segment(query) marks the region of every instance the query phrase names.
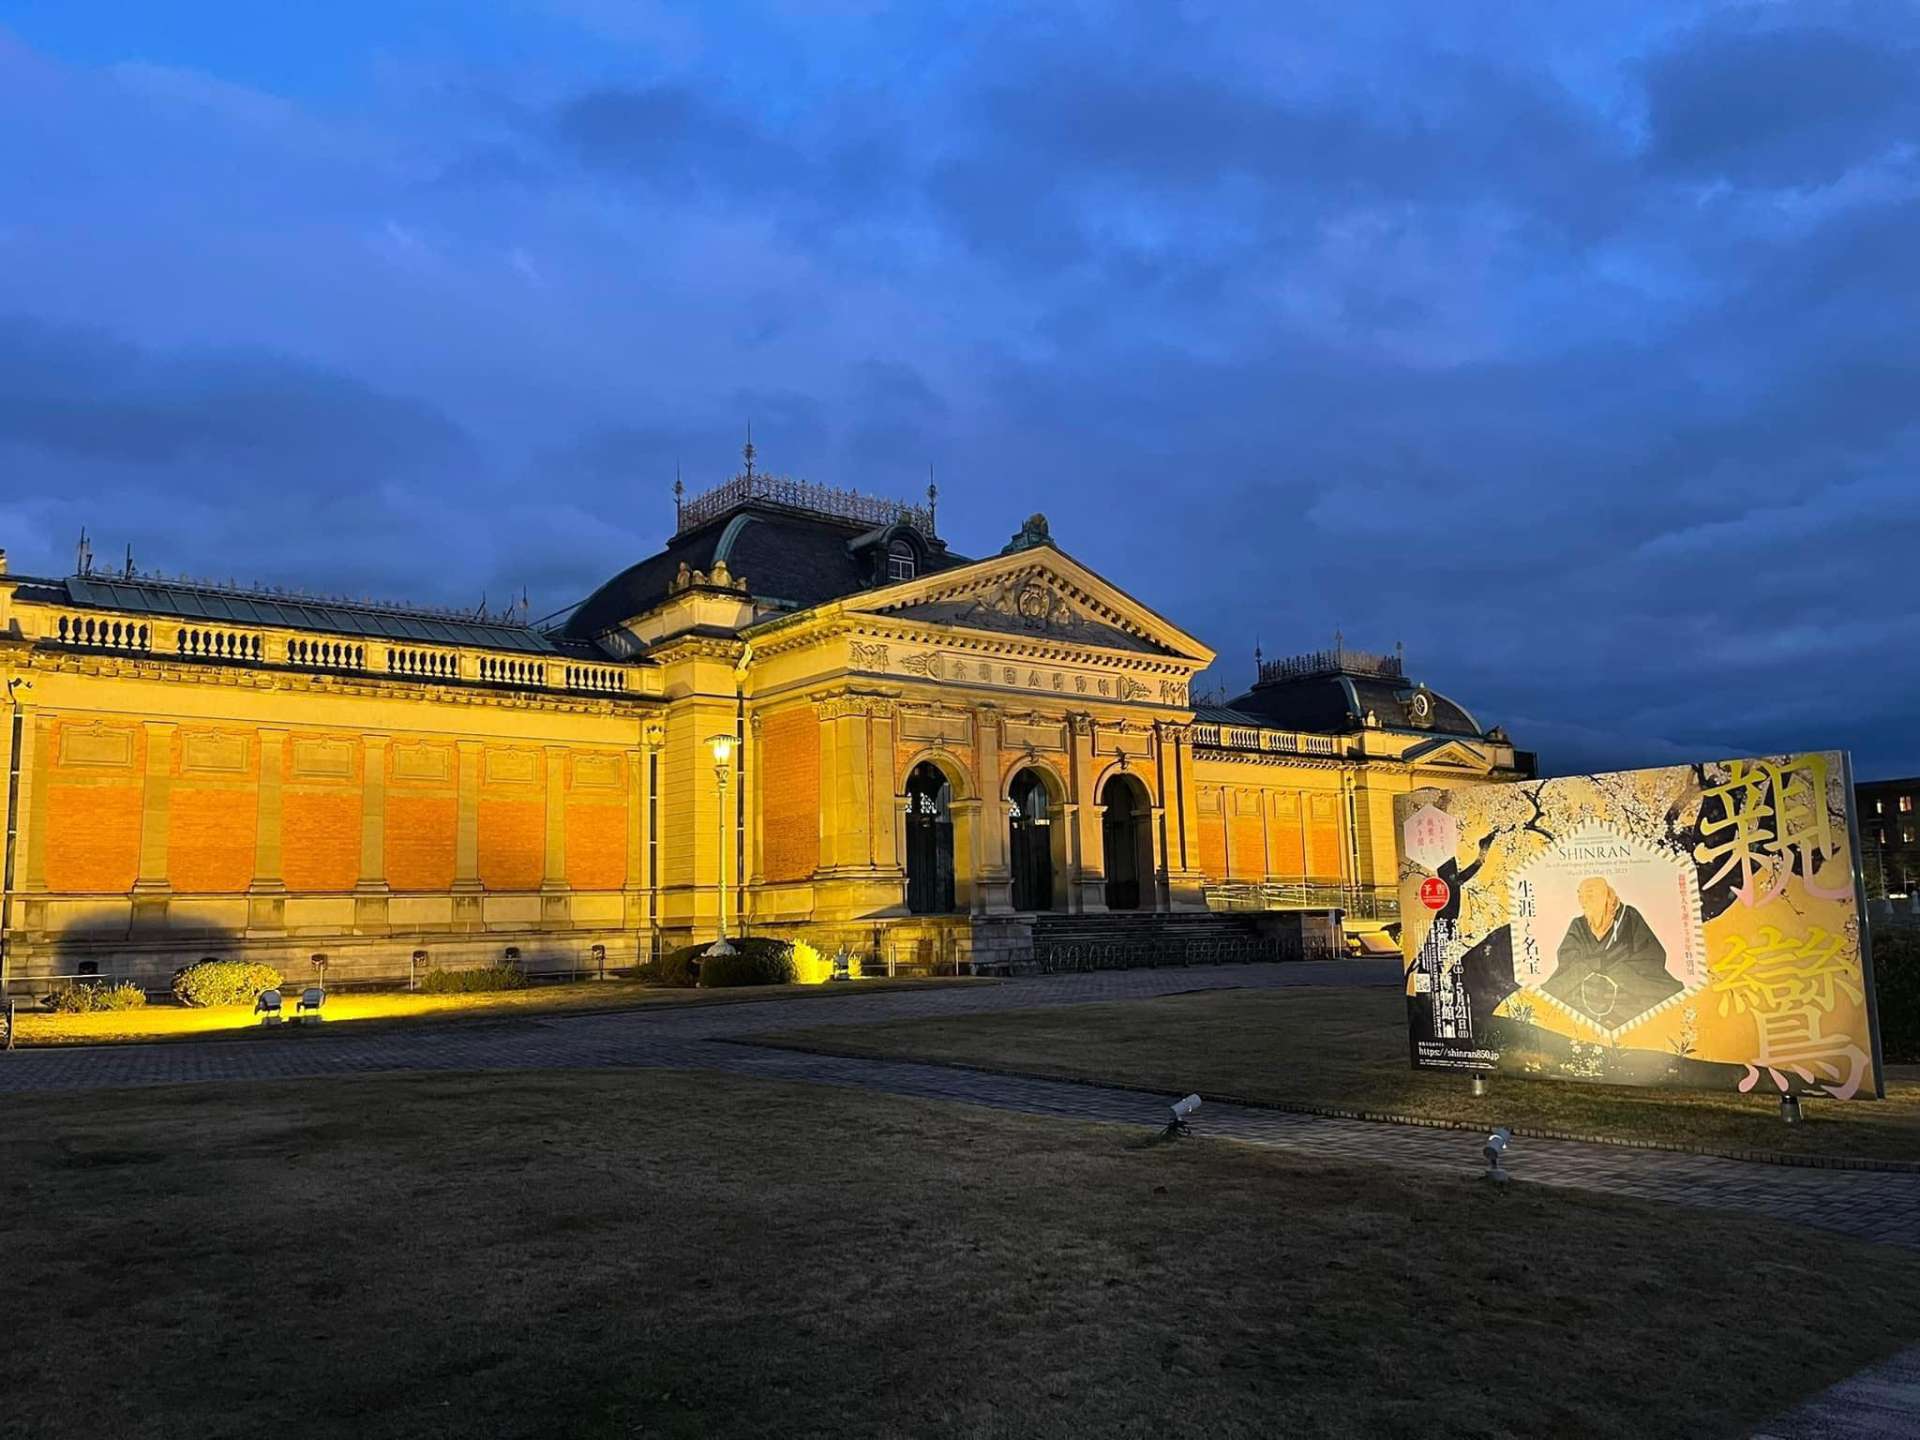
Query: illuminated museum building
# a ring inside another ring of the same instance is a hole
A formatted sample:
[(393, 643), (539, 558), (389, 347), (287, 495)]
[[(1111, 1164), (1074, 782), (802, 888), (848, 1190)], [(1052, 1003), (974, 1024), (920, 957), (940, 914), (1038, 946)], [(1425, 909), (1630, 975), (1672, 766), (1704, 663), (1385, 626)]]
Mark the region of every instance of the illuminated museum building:
[(994, 555), (968, 560), (937, 536), (933, 503), (910, 506), (756, 473), (679, 505), (678, 531), (663, 551), (620, 573), (551, 625), (94, 571), (46, 580), (0, 572), (0, 673), (9, 697), (9, 971), (16, 979), (93, 969), (158, 981), (201, 954), (261, 958), (295, 975), (322, 953), (334, 978), (403, 974), (421, 950), (436, 967), (495, 961), (511, 946), (530, 964), (604, 952), (609, 967), (718, 931), (790, 935), (904, 959), (1028, 964), (1037, 927), (1122, 925), (1108, 913), (1330, 907), (1381, 919), (1395, 875), (1392, 797), (1412, 788), (1520, 777), (1533, 761), (1443, 696), (1405, 678), (1398, 657), (1335, 650), (1259, 665), (1259, 684), (1224, 708), (1189, 704), (1189, 685), (1214, 652), (1057, 548), (1037, 515)]

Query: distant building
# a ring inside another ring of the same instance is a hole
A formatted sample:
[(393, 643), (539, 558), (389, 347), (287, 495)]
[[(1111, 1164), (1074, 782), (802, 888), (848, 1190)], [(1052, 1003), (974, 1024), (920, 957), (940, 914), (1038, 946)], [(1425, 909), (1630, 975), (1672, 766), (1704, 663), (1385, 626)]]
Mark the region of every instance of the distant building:
[(1855, 794), (1861, 837), (1864, 876), (1869, 894), (1875, 898), (1906, 899), (1920, 889), (1920, 777), (1905, 778), (1856, 783)]
[(1190, 705), (1189, 681), (1215, 658), (1210, 648), (1058, 549), (1040, 515), (983, 559), (955, 555), (936, 532), (933, 504), (905, 504), (761, 474), (747, 470), (704, 496), (681, 496), (677, 532), (661, 551), (613, 577), (552, 624), (94, 570), (85, 552), (71, 577), (0, 577), (0, 752), (11, 786), (7, 964), (16, 979), (115, 969), (155, 983), (205, 953), (244, 957), (348, 980), (519, 957), (616, 965), (719, 932), (802, 937), (819, 948), (1028, 964), (1037, 925), (1127, 928), (1113, 913), (1336, 908), (1384, 923), (1396, 878), (1393, 798), (1415, 788), (1522, 779), (1534, 766), (1501, 732), (1404, 674), (1400, 657), (1334, 650), (1260, 665), (1254, 689), (1225, 707)]

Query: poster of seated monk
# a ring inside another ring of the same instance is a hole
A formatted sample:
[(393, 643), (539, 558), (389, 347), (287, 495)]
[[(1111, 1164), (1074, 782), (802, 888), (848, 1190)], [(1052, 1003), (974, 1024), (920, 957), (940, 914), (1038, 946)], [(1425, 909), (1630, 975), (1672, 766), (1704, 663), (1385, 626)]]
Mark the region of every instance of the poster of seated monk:
[(1540, 990), (1575, 1011), (1608, 1028), (1616, 1028), (1679, 992), (1684, 986), (1666, 969), (1667, 951), (1637, 908), (1623, 902), (1607, 878), (1592, 876), (1580, 881), (1577, 892), (1581, 913), (1573, 918), (1557, 950), (1557, 968)]

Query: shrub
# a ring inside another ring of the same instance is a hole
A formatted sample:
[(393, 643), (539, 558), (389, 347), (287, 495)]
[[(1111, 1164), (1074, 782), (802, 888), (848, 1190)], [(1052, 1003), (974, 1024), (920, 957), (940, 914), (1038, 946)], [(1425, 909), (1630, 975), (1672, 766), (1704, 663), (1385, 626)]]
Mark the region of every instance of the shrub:
[(685, 988), (699, 984), (700, 960), (708, 945), (703, 943), (676, 948), (662, 956), (656, 967), (656, 983), (667, 986)]
[(1871, 942), (1875, 984), (1884, 1057), (1888, 1063), (1920, 1062), (1920, 930), (1879, 926), (1872, 932)]
[(735, 954), (704, 957), (701, 962), (699, 983), (702, 988), (730, 988), (746, 986), (788, 984), (795, 983), (795, 969), (792, 944), (788, 941), (767, 938), (751, 938), (732, 941)]
[(190, 1006), (251, 1005), (264, 990), (281, 988), (283, 982), (282, 975), (271, 967), (261, 964), (208, 958), (179, 970), (172, 979), (172, 992), (182, 1003)]
[(524, 988), (528, 983), (526, 973), (515, 965), (501, 964), (460, 970), (430, 970), (420, 979), (420, 989), (427, 993), (442, 994), (487, 992)]
[(59, 1013), (83, 1013), (126, 1010), (146, 1005), (147, 998), (144, 990), (129, 982), (82, 981), (66, 981), (49, 993), (44, 1002), (47, 1008)]

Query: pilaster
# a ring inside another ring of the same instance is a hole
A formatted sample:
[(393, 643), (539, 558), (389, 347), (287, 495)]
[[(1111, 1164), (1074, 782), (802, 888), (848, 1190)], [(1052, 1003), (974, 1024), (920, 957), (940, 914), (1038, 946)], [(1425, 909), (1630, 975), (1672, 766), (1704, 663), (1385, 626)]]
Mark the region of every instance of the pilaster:
[(385, 875), (385, 803), (389, 736), (365, 735), (362, 744), (361, 854), (358, 879), (354, 891), (355, 932), (378, 934), (387, 931), (389, 887)]
[(1088, 713), (1076, 713), (1069, 716), (1071, 733), (1070, 780), (1073, 787), (1069, 815), (1074, 850), (1079, 858), (1069, 879), (1069, 908), (1080, 913), (1105, 913), (1105, 857), (1101, 807), (1093, 790), (1098, 770), (1094, 755), (1094, 720)]
[(143, 786), (138, 870), (132, 893), (132, 926), (135, 931), (149, 932), (166, 928), (171, 889), (168, 877), (168, 835), (171, 791), (173, 744), (178, 725), (165, 721), (145, 721), (146, 762)]
[(562, 745), (547, 745), (544, 751), (545, 786), (545, 837), (541, 908), (543, 927), (564, 928), (571, 926), (571, 897), (566, 875), (566, 788), (568, 749)]
[(282, 875), (283, 791), (287, 730), (270, 728), (257, 731), (258, 759), (254, 871), (248, 894), (248, 931), (250, 935), (276, 935), (284, 933), (286, 888)]
[(471, 932), (483, 929), (483, 889), (478, 870), (478, 812), (482, 743), (474, 740), (457, 741), (455, 871), (452, 888), (453, 910), (453, 927), (456, 931)]
[(979, 822), (973, 827), (977, 846), (974, 914), (1012, 914), (1010, 868), (1008, 858), (1008, 818), (1005, 798), (1000, 789), (1000, 707), (989, 704), (975, 708), (976, 778), (984, 804)]

